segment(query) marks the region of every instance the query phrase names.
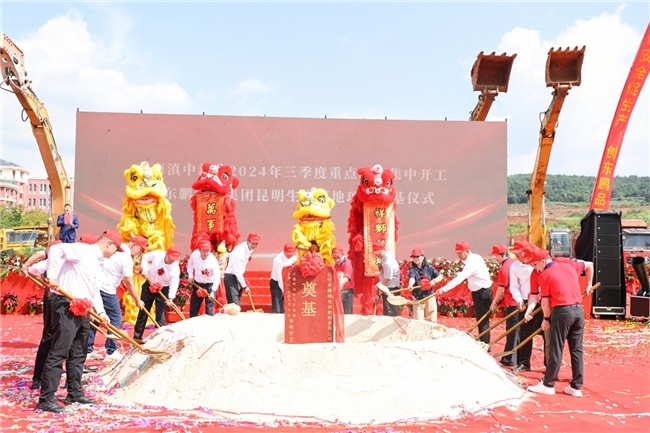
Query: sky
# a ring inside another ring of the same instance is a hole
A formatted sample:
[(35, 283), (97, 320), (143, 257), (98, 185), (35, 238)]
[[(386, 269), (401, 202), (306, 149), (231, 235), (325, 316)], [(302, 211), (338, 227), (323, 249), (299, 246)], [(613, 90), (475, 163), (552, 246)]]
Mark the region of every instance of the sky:
[[(39, 2), (4, 0), (0, 2), (0, 28), (22, 49), (33, 90), (48, 110), (56, 143), (69, 176), (74, 177), (76, 111), (282, 117), (467, 121), (481, 94), (473, 90), (470, 73), (479, 52), (515, 55), (508, 91), (497, 96), (486, 121), (508, 121), (508, 175), (533, 172), (539, 141), (540, 121), (553, 100), (553, 89), (545, 86), (545, 67), (548, 51), (586, 46), (581, 85), (572, 88), (563, 103), (547, 174), (596, 176), (614, 113), (628, 73), (650, 19), (650, 1), (605, 2), (133, 2)], [(47, 175), (29, 124), (22, 121), (22, 108), (15, 96), (4, 90), (1, 94), (0, 158), (27, 168), (33, 178)], [(615, 176), (650, 176), (650, 84), (646, 83), (631, 119), (622, 145)]]

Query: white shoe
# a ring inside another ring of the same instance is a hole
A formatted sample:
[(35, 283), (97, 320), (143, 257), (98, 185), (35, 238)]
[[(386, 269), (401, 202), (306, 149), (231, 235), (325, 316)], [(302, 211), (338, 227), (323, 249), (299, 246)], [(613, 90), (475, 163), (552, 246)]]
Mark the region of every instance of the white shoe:
[(540, 383), (536, 385), (533, 385), (528, 387), (528, 391), (531, 392), (548, 395), (555, 395), (555, 388), (553, 387), (548, 387), (544, 385), (543, 381), (540, 381)]
[(570, 386), (565, 387), (563, 391), (564, 393), (574, 397), (582, 397), (582, 393), (581, 390), (578, 390), (573, 388), (569, 385)]
[(97, 360), (99, 359), (103, 359), (104, 356), (96, 351), (94, 351), (87, 355), (88, 360), (89, 359)]
[(111, 354), (106, 356), (106, 360), (118, 362), (123, 359), (124, 356), (117, 351), (116, 351)]

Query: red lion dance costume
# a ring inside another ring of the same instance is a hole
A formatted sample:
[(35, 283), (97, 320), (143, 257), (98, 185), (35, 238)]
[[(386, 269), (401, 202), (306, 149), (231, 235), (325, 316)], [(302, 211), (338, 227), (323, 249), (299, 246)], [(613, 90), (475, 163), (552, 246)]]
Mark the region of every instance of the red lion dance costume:
[(396, 192), (394, 188), (394, 173), (389, 169), (385, 169), (378, 164), (371, 167), (364, 167), (357, 170), (360, 177), (360, 182), (355, 195), (352, 200), (348, 222), (349, 244), (348, 256), (353, 267), (353, 279), (355, 291), (361, 294), (361, 315), (368, 315), (373, 314), (377, 289), (375, 285), (379, 272), (377, 259), (372, 253), (372, 242), (384, 242), (388, 249), (394, 252), (399, 222), (395, 213), (396, 201)]
[(239, 186), (239, 180), (233, 176), (231, 167), (227, 165), (204, 163), (202, 167), (202, 172), (198, 179), (193, 183), (192, 188), (197, 191), (191, 198), (190, 203), (194, 216), (194, 224), (190, 249), (194, 251), (202, 240), (207, 240), (211, 242), (213, 252), (218, 246), (223, 240), (228, 251), (238, 244), (240, 236), (236, 215), (236, 203), (230, 195), (231, 191)]

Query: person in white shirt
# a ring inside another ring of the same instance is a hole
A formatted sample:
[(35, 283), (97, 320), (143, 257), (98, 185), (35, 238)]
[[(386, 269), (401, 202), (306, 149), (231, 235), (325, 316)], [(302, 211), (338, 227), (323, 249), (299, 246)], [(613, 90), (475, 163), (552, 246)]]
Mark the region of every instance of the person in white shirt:
[[(492, 293), (492, 282), (488, 268), (483, 257), (471, 251), (469, 244), (465, 242), (460, 242), (455, 245), (455, 252), (459, 258), (464, 264), (462, 271), (458, 273), (456, 277), (438, 290), (437, 293), (444, 293), (456, 287), (467, 279), (469, 289), (472, 295), (476, 317), (477, 321), (481, 319), (489, 312), (493, 300)], [(489, 317), (485, 317), (478, 325), (479, 334), (483, 333), (490, 327), (489, 322)], [(484, 343), (489, 345), (490, 341), (490, 333), (486, 332), (480, 339)]]
[[(400, 288), (400, 271), (399, 264), (396, 259), (394, 253), (386, 248), (386, 245), (382, 242), (373, 242), (372, 247), (372, 253), (381, 259), (379, 281), (390, 290), (396, 290)], [(384, 316), (397, 316), (399, 313), (399, 307), (388, 302), (388, 298), (386, 294), (382, 293), (381, 296)]]
[(51, 246), (48, 252), (47, 274), (49, 278), (50, 294), (48, 300), (48, 306), (50, 313), (48, 326), (52, 329), (52, 343), (46, 359), (41, 379), (41, 391), (36, 409), (56, 413), (67, 411), (54, 399), (59, 386), (65, 362), (68, 394), (64, 401), (65, 404), (79, 403), (84, 404), (92, 404), (96, 402), (84, 395), (81, 384), (81, 379), (86, 355), (85, 350), (90, 326), (88, 311), (71, 310), (71, 301), (57, 290), (63, 290), (75, 300), (91, 300), (92, 306), (103, 322), (109, 322), (96, 284), (97, 275), (102, 271), (103, 262), (121, 248), (122, 237), (114, 231), (105, 231), (92, 246), (81, 242), (68, 244), (64, 243)]
[(253, 252), (259, 243), (260, 239), (259, 235), (255, 233), (250, 233), (246, 241), (236, 245), (230, 253), (228, 263), (224, 275), (224, 281), (228, 303), (233, 303), (241, 306), (241, 295), (243, 291), (249, 293), (250, 289), (244, 277), (245, 270)]
[[(180, 281), (180, 272), (179, 261), (181, 257), (181, 251), (176, 247), (170, 247), (167, 251), (159, 250), (150, 251), (144, 254), (141, 261), (142, 269), (142, 274), (146, 279), (141, 290), (141, 299), (144, 304), (144, 309), (150, 311), (155, 301), (156, 309), (155, 320), (161, 326), (165, 325), (164, 311), (167, 305), (171, 306), (177, 292)], [(148, 317), (147, 313), (142, 308), (138, 314), (134, 328), (133, 338), (137, 341), (141, 342)], [(157, 290), (151, 291), (150, 288), (153, 285), (159, 285), (163, 288), (159, 291), (168, 299), (168, 303), (159, 295)]]
[[(133, 282), (133, 257), (143, 253), (147, 247), (147, 239), (139, 234), (131, 240), (121, 245), (123, 251), (119, 251), (106, 261), (98, 283), (103, 304), (111, 323), (117, 330), (121, 328), (123, 319), (119, 299), (117, 293), (117, 288), (122, 282), (133, 298), (138, 308), (142, 309), (145, 305), (140, 299)], [(106, 338), (105, 347), (107, 356), (117, 360), (121, 359), (115, 340), (111, 338)], [(87, 346), (87, 354), (93, 353), (96, 330), (91, 328), (89, 334)]]
[(214, 316), (214, 302), (208, 297), (202, 297), (197, 294), (197, 291), (202, 288), (210, 295), (214, 295), (213, 286), (220, 284), (220, 266), (218, 260), (212, 253), (212, 246), (210, 241), (203, 241), (199, 243), (198, 248), (191, 253), (187, 264), (188, 282), (192, 289), (190, 301), (190, 317), (194, 317), (198, 316), (201, 305), (205, 298), (205, 311), (207, 315)]
[[(512, 251), (518, 260), (513, 263), (510, 268), (510, 289), (512, 296), (521, 312), (526, 311), (530, 293), (530, 283), (533, 267), (528, 264), (522, 262), (522, 258), (524, 251), (530, 244), (525, 241), (516, 241), (513, 246)], [(531, 371), (531, 363), (530, 363), (533, 345), (532, 339), (518, 349), (516, 354), (517, 364), (512, 370), (514, 372)], [(520, 332), (520, 338), (522, 342), (537, 329), (541, 326), (541, 315), (537, 328), (533, 328), (532, 322), (526, 322), (521, 325)], [(533, 307), (536, 301), (532, 301)]]
[(270, 283), (270, 288), (272, 303), (272, 313), (284, 314), (284, 293), (283, 295), (284, 282), (282, 276), (282, 271), (285, 267), (294, 265), (297, 259), (296, 248), (292, 242), (285, 244), (281, 253), (277, 254), (273, 261), (269, 285)]
[[(52, 331), (49, 327), (49, 318), (50, 312), (48, 306), (49, 288), (45, 287), (43, 294), (43, 329), (36, 356), (33, 373), (32, 382), (29, 389), (40, 389), (41, 381), (41, 377), (47, 355), (51, 346), (52, 335)], [(27, 260), (23, 265), (22, 271), (25, 275), (40, 276), (46, 277), (47, 263), (47, 250), (42, 251), (37, 251), (31, 256)], [(54, 240), (48, 245), (48, 249), (53, 245), (61, 243), (61, 240)]]

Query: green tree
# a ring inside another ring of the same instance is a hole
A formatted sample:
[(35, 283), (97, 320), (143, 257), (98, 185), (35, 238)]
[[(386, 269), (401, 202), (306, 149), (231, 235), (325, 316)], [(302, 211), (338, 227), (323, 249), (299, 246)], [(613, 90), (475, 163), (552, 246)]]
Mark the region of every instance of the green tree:
[(22, 221), (21, 225), (37, 226), (42, 225), (47, 225), (48, 219), (48, 215), (40, 210), (33, 210), (25, 213), (22, 217)]
[(2, 205), (0, 208), (0, 228), (11, 228), (18, 225), (21, 225), (23, 210), (21, 206), (17, 207), (9, 205)]

